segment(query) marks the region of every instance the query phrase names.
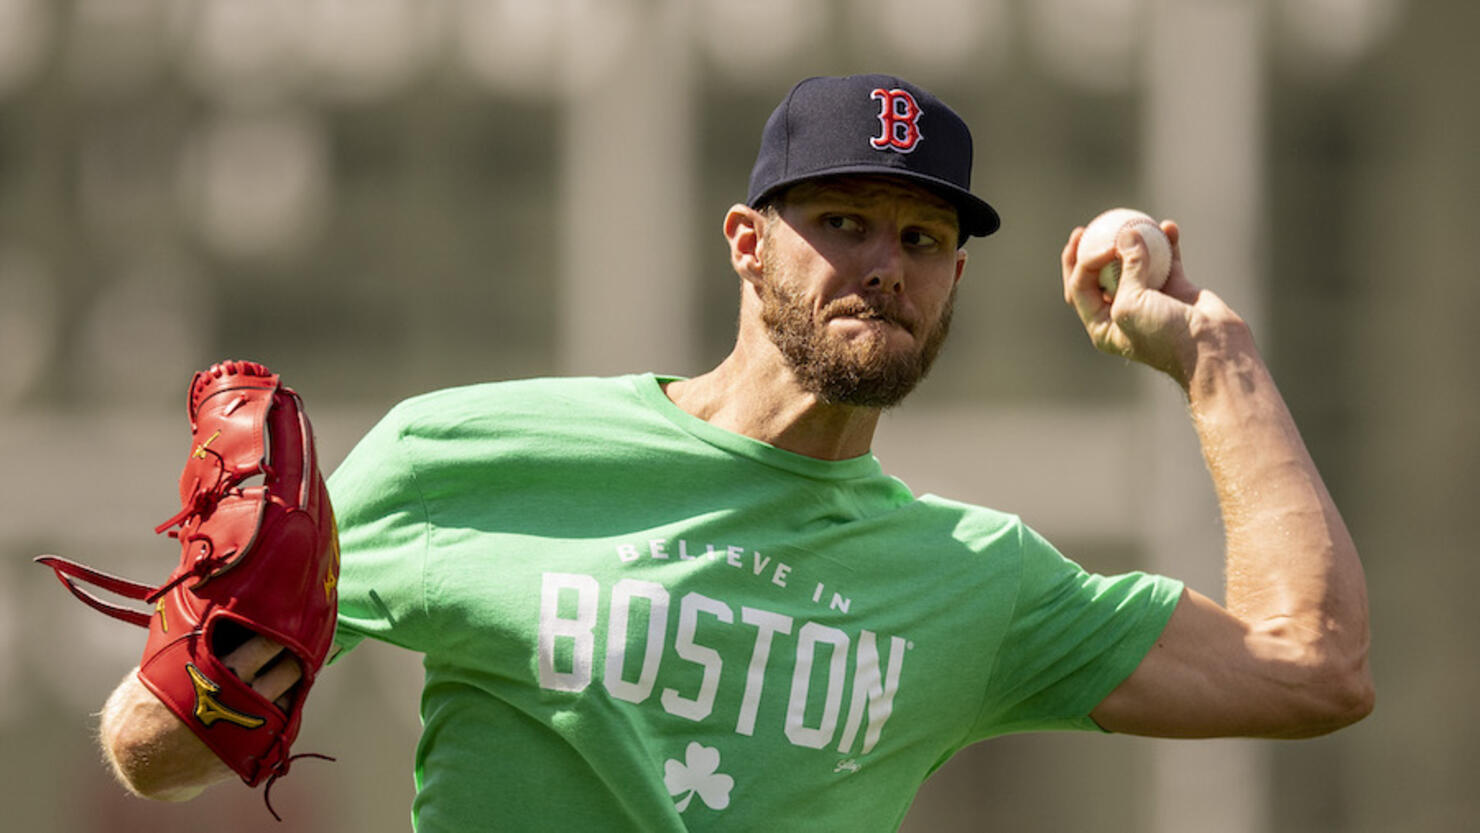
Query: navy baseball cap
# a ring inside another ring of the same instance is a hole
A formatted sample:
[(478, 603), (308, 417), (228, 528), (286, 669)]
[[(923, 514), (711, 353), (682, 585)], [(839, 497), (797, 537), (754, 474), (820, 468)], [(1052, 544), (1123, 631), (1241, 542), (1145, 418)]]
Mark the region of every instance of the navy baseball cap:
[(969, 191), (973, 149), (969, 128), (953, 110), (927, 91), (895, 76), (873, 74), (842, 77), (813, 77), (797, 83), (770, 116), (763, 131), (760, 149), (750, 179), (747, 204), (757, 209), (787, 187), (813, 178), (853, 174), (876, 174), (904, 178), (932, 190), (957, 207), (962, 243), (969, 236), (988, 236), (1000, 227), (1000, 217), (993, 207)]

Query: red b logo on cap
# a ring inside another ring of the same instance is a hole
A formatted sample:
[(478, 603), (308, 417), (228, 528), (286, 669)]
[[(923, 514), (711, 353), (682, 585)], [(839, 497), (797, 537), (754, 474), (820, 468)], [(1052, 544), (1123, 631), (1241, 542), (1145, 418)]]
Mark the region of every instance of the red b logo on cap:
[(872, 91), (871, 98), (881, 101), (881, 110), (878, 117), (883, 130), (880, 135), (870, 140), (871, 147), (881, 150), (889, 148), (901, 153), (908, 153), (914, 150), (922, 138), (918, 125), (921, 109), (910, 92), (899, 88), (888, 90), (877, 88)]

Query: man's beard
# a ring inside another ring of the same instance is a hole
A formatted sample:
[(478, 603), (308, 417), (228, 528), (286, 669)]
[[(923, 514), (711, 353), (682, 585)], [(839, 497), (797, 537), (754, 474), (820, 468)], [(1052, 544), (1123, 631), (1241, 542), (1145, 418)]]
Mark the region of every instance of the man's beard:
[(762, 319), (770, 336), (804, 389), (826, 403), (889, 409), (906, 397), (928, 373), (948, 333), (955, 297), (954, 286), (939, 318), (916, 351), (889, 350), (887, 334), (874, 333), (862, 338), (845, 338), (828, 332), (827, 322), (841, 315), (866, 319), (877, 318), (904, 327), (918, 341), (921, 326), (900, 319), (890, 296), (842, 298), (825, 306), (816, 318), (803, 298), (786, 285), (770, 264), (766, 264), (762, 291)]

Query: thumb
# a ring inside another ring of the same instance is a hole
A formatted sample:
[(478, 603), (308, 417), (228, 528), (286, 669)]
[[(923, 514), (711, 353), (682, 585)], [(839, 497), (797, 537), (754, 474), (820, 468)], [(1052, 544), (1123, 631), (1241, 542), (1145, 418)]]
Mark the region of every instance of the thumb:
[(1145, 271), (1148, 255), (1147, 248), (1141, 232), (1136, 225), (1128, 225), (1120, 230), (1116, 239), (1116, 249), (1121, 261), (1121, 274), (1120, 283), (1123, 288), (1127, 283), (1141, 291), (1146, 290)]

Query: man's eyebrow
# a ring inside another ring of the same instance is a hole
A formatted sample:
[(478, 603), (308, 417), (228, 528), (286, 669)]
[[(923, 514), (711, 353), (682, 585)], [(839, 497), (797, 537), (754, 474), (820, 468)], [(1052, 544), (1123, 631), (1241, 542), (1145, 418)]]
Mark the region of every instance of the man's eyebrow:
[(927, 215), (927, 219), (954, 226), (959, 225), (959, 214), (953, 207), (944, 207), (926, 202), (921, 202), (918, 207)]
[(943, 202), (938, 204), (932, 200), (920, 197), (903, 189), (881, 185), (844, 187), (833, 185), (809, 185), (795, 196), (799, 201), (816, 201), (832, 203), (850, 207), (862, 207), (875, 197), (901, 193), (909, 193), (915, 206), (927, 215), (927, 219), (953, 225), (958, 223), (958, 216), (954, 208)]

